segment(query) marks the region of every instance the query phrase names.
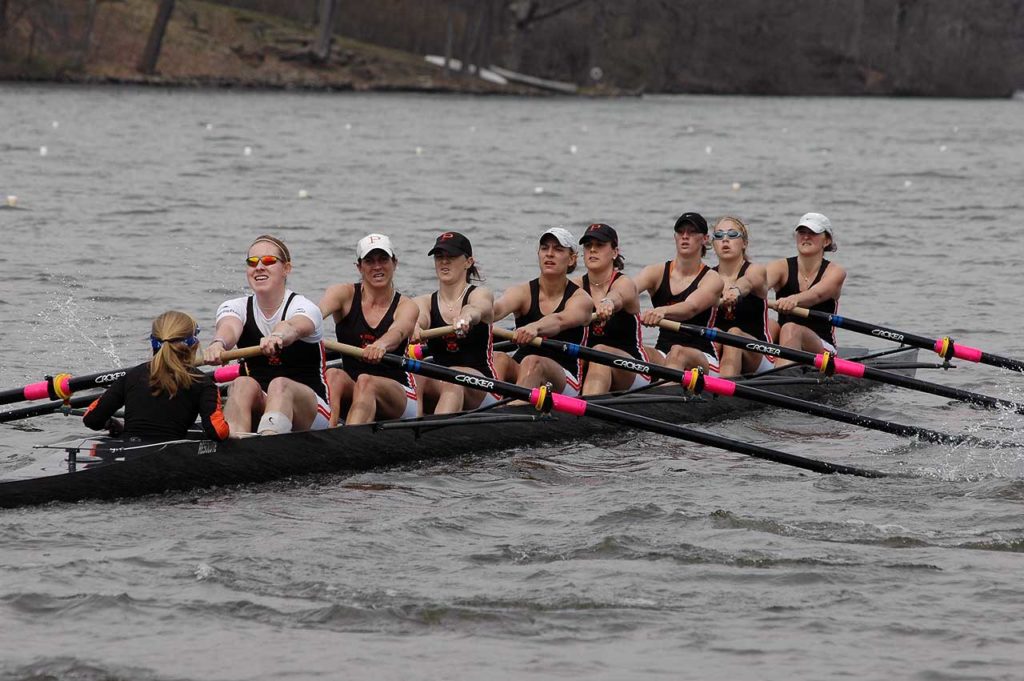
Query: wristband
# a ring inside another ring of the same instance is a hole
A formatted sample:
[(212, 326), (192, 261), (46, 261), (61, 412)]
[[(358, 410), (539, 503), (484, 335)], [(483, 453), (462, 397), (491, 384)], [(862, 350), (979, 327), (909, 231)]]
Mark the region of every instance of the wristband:
[(272, 337), (277, 337), (283, 341), (285, 338), (284, 334), (275, 331), (268, 335)]
[(599, 302), (599, 304), (603, 303), (608, 302), (613, 304), (612, 298), (611, 300), (610, 297), (603, 297)]
[(219, 337), (215, 337), (215, 338), (211, 340), (210, 345), (214, 343), (219, 343), (223, 346), (222, 347), (226, 349), (227, 348), (227, 344), (225, 340)]

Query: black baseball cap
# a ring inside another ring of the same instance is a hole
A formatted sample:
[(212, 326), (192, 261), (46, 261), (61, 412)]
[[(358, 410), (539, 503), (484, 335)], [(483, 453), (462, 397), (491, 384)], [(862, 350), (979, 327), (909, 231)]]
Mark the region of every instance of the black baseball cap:
[(457, 232), (450, 231), (441, 234), (437, 238), (434, 245), (427, 255), (432, 256), (439, 252), (450, 255), (464, 255), (468, 257), (472, 256), (472, 249), (470, 241), (463, 235)]
[(686, 212), (679, 217), (675, 223), (674, 227), (674, 231), (679, 231), (682, 226), (691, 225), (697, 228), (701, 233), (708, 234), (708, 224), (704, 217), (698, 213), (694, 212)]
[(603, 242), (609, 242), (614, 246), (618, 246), (618, 239), (616, 231), (610, 225), (602, 223), (595, 223), (589, 225), (584, 234), (579, 240), (580, 245), (586, 241), (591, 239)]

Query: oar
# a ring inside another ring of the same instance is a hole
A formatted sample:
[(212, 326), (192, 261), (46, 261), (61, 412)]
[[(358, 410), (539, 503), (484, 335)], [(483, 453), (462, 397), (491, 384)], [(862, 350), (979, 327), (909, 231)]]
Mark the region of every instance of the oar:
[[(72, 394), (81, 390), (99, 387), (105, 387), (125, 375), (128, 369), (114, 369), (78, 377), (63, 373), (52, 376), (47, 376), (45, 380), (29, 384), (19, 388), (0, 391), (0, 405), (20, 401), (32, 401), (41, 399), (62, 400), (70, 398)], [(218, 367), (213, 373), (214, 380), (219, 383), (232, 381), (240, 374), (238, 365)], [(221, 356), (226, 361), (259, 355), (260, 349), (254, 346), (224, 352)]]
[[(725, 379), (705, 375), (696, 369), (685, 371), (643, 361), (633, 357), (626, 357), (571, 343), (550, 339), (535, 338), (531, 344), (554, 354), (560, 354), (573, 358), (582, 358), (594, 363), (681, 383), (688, 391), (697, 394), (706, 391), (717, 395), (737, 397), (901, 436), (916, 437), (926, 441), (942, 444), (966, 444), (983, 447), (1016, 447), (1020, 445), (983, 440), (963, 435), (953, 435), (919, 427), (904, 425), (760, 389)], [(494, 328), (494, 336), (511, 339), (515, 334), (507, 329)]]
[[(635, 428), (695, 442), (820, 473), (853, 475), (863, 477), (885, 477), (884, 473), (816, 460), (786, 453), (757, 445), (710, 434), (643, 416), (622, 411), (576, 398), (553, 393), (546, 388), (528, 388), (406, 357), (401, 357), (388, 353), (382, 359), (382, 364), (399, 368), (409, 372), (471, 388), (500, 394), (504, 396), (528, 402), (543, 411), (553, 410), (577, 416), (585, 415)], [(324, 340), (326, 347), (347, 356), (362, 357), (362, 349), (334, 341)]]
[[(846, 329), (858, 333), (885, 339), (925, 349), (932, 350), (946, 360), (957, 358), (977, 363), (981, 363), (1017, 371), (1024, 372), (1024, 361), (989, 353), (973, 347), (957, 344), (948, 336), (938, 339), (930, 338), (845, 317), (816, 310), (797, 307), (788, 313), (798, 317), (820, 319), (826, 321), (834, 326)], [(769, 301), (769, 306), (775, 309), (775, 301)]]
[(1024, 415), (1024, 405), (1015, 402), (938, 384), (866, 366), (857, 362), (842, 359), (830, 353), (813, 353), (760, 341), (748, 337), (731, 334), (712, 328), (697, 326), (663, 319), (658, 326), (691, 336), (793, 361), (802, 364), (813, 366), (826, 375), (837, 374), (866, 379), (937, 395), (994, 409), (1010, 409)]
[(0, 424), (21, 419), (58, 412), (65, 408), (80, 408), (88, 405), (99, 396), (99, 393), (71, 397), (67, 402), (62, 400), (42, 403), (7, 411), (0, 412)]

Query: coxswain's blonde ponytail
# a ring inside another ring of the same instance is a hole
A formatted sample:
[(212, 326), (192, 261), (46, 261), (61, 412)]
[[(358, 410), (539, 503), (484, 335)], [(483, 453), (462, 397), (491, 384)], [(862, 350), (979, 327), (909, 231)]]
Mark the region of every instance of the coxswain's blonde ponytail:
[(150, 363), (150, 386), (155, 397), (165, 393), (172, 398), (178, 391), (188, 389), (196, 379), (196, 356), (199, 346), (197, 337), (199, 328), (194, 318), (183, 312), (172, 310), (162, 314), (153, 321), (150, 339), (153, 349), (154, 355)]

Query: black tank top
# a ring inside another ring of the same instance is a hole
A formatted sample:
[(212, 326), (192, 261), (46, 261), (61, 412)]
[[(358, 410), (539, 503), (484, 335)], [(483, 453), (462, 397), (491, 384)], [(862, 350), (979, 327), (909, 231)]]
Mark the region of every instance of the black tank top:
[[(651, 297), (654, 307), (662, 307), (685, 301), (698, 287), (700, 282), (710, 269), (704, 263), (700, 272), (686, 289), (677, 294), (671, 294), (670, 274), (673, 261), (667, 261), (664, 266), (663, 276), (659, 286)], [(657, 349), (666, 354), (676, 345), (695, 348), (707, 354), (718, 357), (713, 345), (709, 340), (689, 336), (685, 334), (665, 329), (660, 329), (656, 345)], [(716, 308), (712, 307), (693, 316), (686, 323), (697, 326), (713, 326)]]
[[(285, 377), (308, 386), (322, 399), (328, 400), (325, 376), (326, 366), (326, 357), (322, 342), (312, 343), (299, 340), (282, 349), (278, 355), (270, 357), (263, 355), (242, 360), (245, 374), (257, 380), (265, 392), (271, 380), (278, 377)], [(246, 318), (241, 335), (237, 343), (238, 348), (258, 346), (264, 334), (256, 324), (254, 310), (254, 296), (249, 296), (247, 303)], [(282, 319), (286, 319), (288, 309), (296, 294), (293, 292), (286, 302), (282, 312)]]
[[(785, 314), (778, 314), (778, 321), (780, 326), (790, 322), (809, 328), (822, 339), (837, 347), (833, 326), (825, 320), (806, 318)], [(776, 299), (799, 294), (798, 256), (787, 257), (788, 274), (786, 284), (776, 292)], [(836, 314), (839, 305), (835, 299), (828, 299), (808, 308), (832, 314)], [(816, 276), (808, 288), (818, 283), (831, 262), (824, 258)]]
[[(490, 324), (478, 323), (472, 327), (466, 337), (460, 338), (453, 333), (440, 337), (428, 339), (427, 346), (433, 362), (447, 367), (456, 366), (472, 368), (489, 378), (494, 378), (492, 355), (493, 344)], [(430, 327), (435, 328), (448, 325), (442, 316), (438, 306), (438, 293), (436, 290), (431, 296), (430, 309)], [(476, 286), (469, 286), (461, 300), (464, 306)]]
[[(721, 329), (727, 331), (731, 328), (738, 328), (747, 334), (760, 341), (769, 341), (767, 305), (767, 301), (755, 295), (751, 292), (738, 301), (734, 307), (719, 306), (716, 315), (716, 326)], [(737, 275), (737, 279), (743, 277), (751, 263), (745, 260)], [(713, 270), (719, 271), (718, 265)]]
[[(386, 333), (394, 321), (394, 314), (401, 299), (400, 293), (396, 291), (390, 306), (376, 327), (369, 326), (362, 313), (361, 300), (361, 283), (355, 283), (353, 299), (349, 313), (335, 325), (337, 341), (362, 348), (368, 346)], [(370, 364), (352, 357), (344, 357), (343, 368), (354, 381), (363, 373), (393, 379), (410, 391), (415, 388), (414, 380), (410, 374), (398, 368), (376, 364)], [(407, 340), (391, 352), (404, 356), (408, 346)]]
[[(528, 313), (515, 319), (515, 324), (517, 328), (539, 320), (545, 316), (541, 311), (539, 305), (539, 279), (535, 279), (529, 282), (531, 299), (531, 304)], [(586, 345), (588, 326), (568, 328), (551, 339), (581, 345)], [(578, 384), (582, 381), (582, 372), (583, 364), (581, 360), (571, 358), (565, 355), (548, 356), (553, 359), (561, 366), (566, 369)], [(567, 302), (579, 287), (571, 281), (567, 281), (565, 290), (559, 304), (551, 314), (558, 313), (563, 311)], [(515, 360), (520, 361), (527, 356), (540, 353), (532, 346), (521, 346), (513, 356)]]
[[(643, 350), (642, 339), (642, 328), (638, 314), (632, 314), (621, 309), (616, 312), (606, 321), (594, 321), (590, 324), (587, 340), (587, 346), (592, 347), (601, 344), (619, 349), (638, 359), (646, 360)], [(582, 278), (583, 289), (589, 294), (591, 293), (589, 275), (585, 274)], [(615, 270), (609, 282), (608, 291), (622, 272)]]

